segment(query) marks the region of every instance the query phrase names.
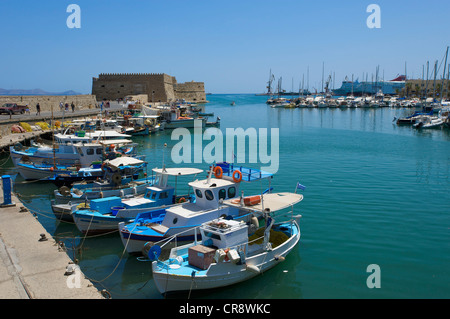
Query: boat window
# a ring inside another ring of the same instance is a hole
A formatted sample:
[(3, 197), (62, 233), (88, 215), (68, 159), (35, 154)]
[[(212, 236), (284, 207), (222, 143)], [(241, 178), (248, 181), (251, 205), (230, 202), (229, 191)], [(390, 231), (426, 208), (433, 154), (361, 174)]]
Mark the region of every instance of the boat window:
[(90, 148), (86, 150), (88, 151), (86, 152), (88, 156), (89, 155), (93, 155), (94, 154), (94, 150)]
[(165, 192), (161, 192), (159, 198), (162, 199), (168, 198), (168, 193), (166, 190)]
[(198, 198), (202, 198), (203, 197), (202, 192), (198, 189), (195, 190), (196, 195)]
[(155, 199), (156, 197), (156, 192), (152, 192), (151, 199)]
[(232, 198), (235, 197), (236, 193), (236, 190), (234, 186), (233, 186), (229, 188), (228, 191), (228, 198)]
[(209, 232), (205, 232), (205, 234), (204, 232), (205, 236), (215, 239), (220, 240), (220, 236), (216, 234)]
[(206, 190), (205, 192), (205, 196), (207, 200), (213, 200), (214, 198), (213, 192), (210, 190)]
[(226, 197), (226, 190), (224, 189), (220, 189), (218, 195), (220, 200), (221, 199), (225, 199)]
[(97, 148), (96, 150), (96, 154), (99, 155), (103, 154), (102, 153), (102, 149), (101, 148)]
[(173, 220), (173, 224), (176, 224), (178, 220), (179, 219), (175, 218)]

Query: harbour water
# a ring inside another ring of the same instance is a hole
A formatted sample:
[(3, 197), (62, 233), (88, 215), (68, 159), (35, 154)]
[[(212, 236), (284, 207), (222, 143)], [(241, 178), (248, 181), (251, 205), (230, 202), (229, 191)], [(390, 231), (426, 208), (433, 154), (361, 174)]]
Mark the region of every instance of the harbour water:
[[(293, 299), (306, 298), (450, 298), (450, 292), (450, 129), (416, 130), (409, 126), (397, 126), (392, 119), (412, 113), (411, 109), (388, 108), (368, 109), (322, 109), (316, 108), (290, 109), (272, 108), (264, 103), (268, 97), (252, 95), (207, 95), (206, 111), (221, 117), (221, 130), (224, 134), (226, 128), (279, 128), (279, 168), (270, 184), (277, 191), (294, 191), (298, 181), (306, 187), (303, 200), (294, 210), (303, 216), (300, 222), (302, 234), (299, 244), (283, 263), (250, 281), (218, 290), (191, 293), (191, 298)], [(17, 176), (14, 190), (52, 236), (63, 242), (69, 255), (77, 260), (84, 274), (101, 289), (107, 289), (114, 298), (163, 298), (153, 284), (150, 261), (126, 254), (118, 233), (86, 237), (76, 229), (75, 225), (57, 221), (52, 213), (50, 204), (55, 186), (38, 182), (24, 182)], [(171, 130), (166, 130), (147, 137), (135, 137), (140, 149), (138, 153), (145, 155), (150, 167), (175, 166), (170, 157), (171, 147), (179, 141), (171, 140)], [(366, 281), (371, 274), (366, 267), (376, 264), (380, 270), (380, 288), (369, 288)], [(246, 193), (260, 192), (262, 185), (244, 185)], [(207, 162), (180, 165), (208, 169)], [(14, 174), (14, 170), (2, 169), (2, 173)], [(172, 298), (187, 298), (187, 294), (178, 294)], [(187, 190), (179, 179), (178, 188)]]

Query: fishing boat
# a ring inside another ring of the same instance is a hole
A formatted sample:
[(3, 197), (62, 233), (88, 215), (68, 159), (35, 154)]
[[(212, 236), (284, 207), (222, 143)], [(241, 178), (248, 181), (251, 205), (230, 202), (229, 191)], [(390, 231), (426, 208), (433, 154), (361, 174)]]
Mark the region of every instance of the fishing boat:
[(46, 180), (53, 182), (58, 188), (65, 186), (70, 187), (73, 183), (80, 182), (89, 182), (94, 181), (100, 178), (104, 177), (104, 173), (101, 167), (101, 162), (93, 162), (90, 167), (83, 167), (76, 170), (78, 171), (69, 171), (65, 173), (61, 174), (56, 174)]
[(172, 176), (176, 178), (183, 176), (193, 175), (195, 176), (203, 171), (195, 168), (166, 168), (164, 169), (152, 169), (156, 174), (156, 183), (147, 187), (146, 192), (143, 196), (131, 196), (122, 198), (118, 197), (113, 197), (94, 199), (90, 201), (89, 206), (83, 205), (72, 213), (73, 220), (80, 231), (86, 234), (94, 234), (117, 231), (119, 222), (129, 222), (135, 218), (140, 213), (146, 212), (151, 215), (153, 219), (160, 217), (163, 212), (160, 208), (165, 208), (180, 205), (185, 202), (193, 202), (196, 198), (190, 194), (176, 195), (176, 187), (168, 184), (168, 178)]
[(139, 178), (139, 173), (148, 164), (141, 160), (133, 158), (124, 158), (115, 159), (111, 161), (107, 160), (102, 165), (103, 177), (90, 182), (85, 181), (72, 184), (72, 188), (63, 186), (54, 191), (54, 197), (51, 201), (52, 210), (58, 220), (73, 221), (72, 213), (80, 203), (88, 204), (90, 200), (99, 198), (116, 196), (121, 197), (125, 197), (141, 195), (145, 193), (148, 186), (154, 184), (154, 178)]
[(219, 116), (215, 119), (217, 120), (213, 122), (209, 121), (208, 120), (205, 124), (206, 127), (216, 127), (220, 126), (220, 120), (221, 120)]
[(55, 163), (66, 166), (77, 165), (81, 165), (81, 167), (88, 167), (92, 163), (103, 159), (104, 150), (104, 145), (114, 145), (115, 151), (125, 155), (131, 155), (135, 154), (134, 149), (135, 144), (129, 139), (130, 135), (120, 133), (113, 131), (97, 132), (78, 134), (62, 134), (60, 133), (54, 134), (54, 138), (52, 145), (36, 144), (27, 148), (19, 143), (10, 147), (10, 154), (15, 167), (22, 160), (26, 162), (32, 162), (36, 164)]
[(207, 118), (203, 117), (197, 117), (197, 118), (189, 116), (182, 114), (182, 109), (178, 108), (173, 108), (168, 109), (163, 109), (160, 114), (161, 114), (161, 123), (163, 123), (165, 129), (188, 128), (195, 128), (195, 120), (200, 120), (199, 123), (201, 123), (201, 127), (204, 128), (206, 124)]
[[(129, 224), (123, 223), (119, 223), (119, 229), (122, 241), (128, 253), (133, 254), (141, 252), (147, 242), (157, 242), (161, 240), (166, 239), (177, 234), (184, 233), (177, 238), (185, 241), (194, 239), (194, 228), (205, 222), (222, 216), (226, 216), (230, 219), (242, 220), (247, 221), (250, 217), (250, 213), (246, 210), (241, 209), (222, 204), (226, 199), (235, 199), (239, 192), (239, 188), (241, 181), (251, 182), (265, 179), (269, 179), (274, 175), (260, 170), (236, 167), (228, 163), (221, 163), (210, 170), (207, 179), (190, 182), (188, 185), (193, 188), (195, 196), (195, 203), (188, 202), (177, 206), (164, 209), (162, 221), (153, 219), (150, 213), (142, 213), (137, 215), (135, 221)], [(214, 171), (214, 179), (212, 176)]]
[(17, 163), (16, 167), (20, 176), (24, 179), (29, 181), (34, 180), (48, 181), (55, 175), (64, 174), (76, 171), (78, 169), (74, 166), (56, 165), (45, 163), (41, 163), (41, 164), (29, 162), (24, 162), (20, 161), (22, 162)]
[[(253, 214), (261, 214), (265, 222), (264, 227), (257, 229), (259, 224), (256, 217), (249, 223), (221, 218), (203, 223), (198, 229), (201, 235), (201, 242), (196, 240), (192, 243), (172, 248), (169, 254), (163, 257), (162, 251), (169, 242), (165, 242), (160, 245), (152, 245), (148, 250), (148, 256), (152, 262), (153, 279), (158, 290), (161, 294), (175, 292), (210, 289), (233, 285), (250, 279), (281, 263), (297, 244), (300, 239), (300, 228), (298, 222), (301, 215), (293, 216), (293, 205), (302, 199), (302, 195), (291, 193), (267, 194), (264, 199), (264, 206), (260, 205), (251, 209)], [(291, 216), (289, 220), (275, 224), (274, 213), (282, 209), (291, 207)], [(224, 204), (235, 205), (232, 201), (228, 200)]]

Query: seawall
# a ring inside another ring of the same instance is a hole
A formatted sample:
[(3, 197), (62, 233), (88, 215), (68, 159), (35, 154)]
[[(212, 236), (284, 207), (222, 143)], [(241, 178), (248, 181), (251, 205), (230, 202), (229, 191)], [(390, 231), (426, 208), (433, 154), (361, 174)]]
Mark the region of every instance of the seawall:
[[(65, 273), (69, 265), (73, 266), (72, 261), (64, 250), (59, 247), (56, 242), (40, 223), (29, 211), (23, 210), (23, 206), (16, 196), (12, 193), (12, 200), (13, 206), (7, 207), (0, 207), (0, 299), (104, 299), (98, 289), (84, 276), (79, 268), (71, 275)], [(0, 205), (4, 203), (3, 194), (3, 183), (0, 181)], [(44, 235), (47, 240), (40, 240)]]
[(70, 106), (73, 101), (77, 109), (87, 109), (91, 104), (91, 108), (95, 108), (96, 102), (96, 95), (85, 95), (69, 95), (65, 96), (47, 95), (38, 95), (6, 96), (4, 95), (0, 96), (0, 105), (3, 105), (5, 103), (16, 103), (20, 105), (29, 105), (31, 114), (36, 114), (36, 104), (39, 103), (41, 108), (41, 112), (46, 111), (51, 111), (52, 107), (54, 111), (59, 110), (59, 106), (60, 102), (67, 103), (69, 104), (69, 111), (71, 111)]

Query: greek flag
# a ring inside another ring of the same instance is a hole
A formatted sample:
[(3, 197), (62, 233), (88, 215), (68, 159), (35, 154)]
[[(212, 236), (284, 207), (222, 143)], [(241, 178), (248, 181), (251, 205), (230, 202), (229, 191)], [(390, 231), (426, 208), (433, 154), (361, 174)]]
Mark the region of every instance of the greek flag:
[(303, 185), (298, 182), (297, 185), (296, 189), (298, 189), (305, 190), (306, 188), (307, 187)]

